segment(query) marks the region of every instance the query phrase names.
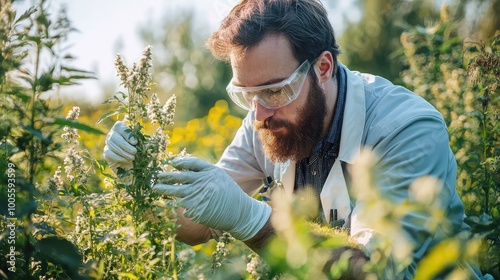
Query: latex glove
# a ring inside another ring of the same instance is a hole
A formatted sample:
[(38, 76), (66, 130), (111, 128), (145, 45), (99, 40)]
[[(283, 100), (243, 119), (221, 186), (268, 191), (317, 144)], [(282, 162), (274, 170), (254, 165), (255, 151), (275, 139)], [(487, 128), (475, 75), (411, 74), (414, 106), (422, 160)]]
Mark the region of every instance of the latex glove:
[(110, 166), (116, 174), (118, 168), (120, 167), (126, 170), (131, 169), (133, 165), (133, 161), (137, 152), (135, 146), (138, 142), (136, 138), (131, 136), (131, 133), (126, 131), (131, 129), (123, 122), (118, 120), (113, 126), (107, 135), (106, 140), (106, 144), (104, 148), (103, 156)]
[(225, 171), (213, 165), (193, 157), (179, 157), (172, 160), (172, 166), (181, 171), (171, 172), (162, 172), (158, 174), (158, 182), (153, 189), (164, 194), (177, 197), (180, 204), (185, 207), (184, 216), (197, 223), (216, 229), (227, 231), (234, 237), (243, 241), (250, 239), (263, 227), (270, 217), (271, 209), (268, 205), (247, 195)]

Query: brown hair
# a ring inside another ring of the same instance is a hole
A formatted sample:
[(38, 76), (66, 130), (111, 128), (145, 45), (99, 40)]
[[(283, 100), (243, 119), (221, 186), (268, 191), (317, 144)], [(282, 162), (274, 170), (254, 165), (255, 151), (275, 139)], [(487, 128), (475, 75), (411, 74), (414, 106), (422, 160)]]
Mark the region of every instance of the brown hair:
[(299, 62), (306, 60), (312, 61), (324, 51), (329, 51), (332, 55), (335, 62), (340, 51), (335, 38), (333, 29), (328, 19), (326, 10), (318, 0), (241, 0), (231, 11), (224, 20), (218, 30), (207, 40), (207, 44), (213, 55), (220, 60), (229, 61), (231, 52), (241, 52), (258, 44), (267, 35), (271, 34), (284, 35), (290, 42), (294, 56)]

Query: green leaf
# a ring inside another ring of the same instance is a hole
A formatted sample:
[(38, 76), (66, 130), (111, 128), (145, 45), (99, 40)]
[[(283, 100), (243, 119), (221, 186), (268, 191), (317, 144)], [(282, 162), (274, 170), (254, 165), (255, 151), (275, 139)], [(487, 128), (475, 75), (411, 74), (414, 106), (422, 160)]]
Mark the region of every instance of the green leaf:
[(122, 99), (124, 99), (128, 97), (129, 96), (125, 93), (120, 91), (116, 93), (115, 96), (121, 96)]
[(113, 175), (105, 172), (101, 171), (101, 173), (104, 177), (115, 180), (116, 178), (117, 177)]
[[(62, 67), (62, 70), (69, 71), (67, 72), (72, 72), (79, 73), (92, 75), (94, 74), (93, 72), (80, 69), (68, 67)], [(68, 56), (69, 55), (65, 56), (68, 57)], [(72, 55), (71, 58), (73, 58)]]
[(69, 120), (64, 118), (45, 118), (44, 117), (43, 122), (48, 125), (54, 125), (67, 126), (69, 127), (78, 129), (78, 130), (94, 134), (104, 134), (103, 132), (99, 130), (79, 122), (73, 120)]
[(25, 35), (24, 40), (29, 41), (35, 42), (38, 46), (41, 42), (41, 38), (36, 36), (26, 36)]
[(31, 101), (31, 96), (23, 93), (19, 88), (15, 88), (15, 89), (9, 91), (5, 91), (4, 93), (10, 95), (12, 95), (18, 98), (22, 101), (26, 103)]
[(56, 229), (50, 225), (46, 222), (40, 221), (42, 222), (37, 222), (33, 224), (33, 233), (36, 235), (41, 234), (42, 236), (49, 235), (56, 235), (57, 233)]
[(102, 171), (105, 170), (108, 165), (108, 163), (104, 160), (103, 159), (97, 160), (93, 159), (95, 160), (92, 160), (92, 162), (93, 166)]
[(118, 276), (126, 277), (130, 279), (135, 280), (139, 279), (138, 277), (131, 273), (125, 272), (118, 272), (118, 274), (117, 272)]
[(28, 131), (34, 136), (40, 140), (40, 141), (46, 145), (50, 145), (52, 142), (52, 140), (43, 136), (42, 131), (31, 126), (27, 126), (23, 124), (21, 124), (19, 125)]
[(50, 73), (49, 73), (42, 75), (37, 81), (37, 85), (40, 85), (41, 87), (41, 91), (45, 91), (43, 92), (50, 90), (56, 82), (53, 78), (52, 74)]
[(102, 104), (107, 104), (115, 102), (119, 102), (120, 101), (117, 96), (113, 95), (115, 96), (113, 96), (106, 100), (101, 103)]
[(101, 123), (103, 120), (115, 115), (120, 114), (120, 112), (118, 111), (111, 111), (109, 112), (108, 112), (101, 116), (96, 123), (97, 124)]
[(82, 263), (82, 257), (77, 248), (74, 244), (67, 240), (54, 236), (50, 236), (40, 240), (36, 242), (35, 247), (40, 254), (47, 257), (49, 259), (55, 264), (57, 264), (61, 266), (69, 276), (76, 277), (78, 276), (78, 269)]
[(0, 155), (7, 156), (5, 157), (9, 157), (14, 153), (12, 152), (18, 148), (16, 147), (9, 142), (8, 141), (4, 141), (0, 143)]
[(15, 23), (17, 23), (24, 20), (28, 18), (35, 12), (36, 12), (36, 8), (34, 7), (30, 7), (29, 9), (16, 20)]
[(97, 78), (93, 76), (83, 75), (72, 75), (68, 77), (70, 80), (74, 80), (89, 79), (95, 79)]

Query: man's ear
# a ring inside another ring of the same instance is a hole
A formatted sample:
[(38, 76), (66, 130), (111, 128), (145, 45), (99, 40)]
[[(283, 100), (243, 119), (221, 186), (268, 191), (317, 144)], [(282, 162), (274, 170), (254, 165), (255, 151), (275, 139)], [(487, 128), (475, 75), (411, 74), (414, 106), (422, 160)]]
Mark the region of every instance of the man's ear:
[(334, 63), (332, 54), (328, 51), (324, 51), (319, 55), (317, 60), (315, 64), (316, 69), (320, 70), (317, 73), (318, 81), (321, 83), (325, 82), (331, 79), (334, 70), (336, 66)]

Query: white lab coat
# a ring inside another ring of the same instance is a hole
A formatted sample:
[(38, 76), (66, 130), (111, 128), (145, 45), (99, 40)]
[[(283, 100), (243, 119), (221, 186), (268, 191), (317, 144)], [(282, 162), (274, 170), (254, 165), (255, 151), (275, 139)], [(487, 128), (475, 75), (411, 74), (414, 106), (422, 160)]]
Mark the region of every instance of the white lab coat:
[[(347, 186), (341, 163), (354, 164), (355, 158), (363, 147), (371, 148), (380, 158), (379, 165), (383, 166), (381, 180), (377, 182), (381, 192), (397, 203), (406, 199), (408, 195), (408, 187), (414, 179), (427, 175), (437, 177), (443, 184), (443, 190), (440, 198), (450, 221), (453, 226), (451, 230), (441, 229), (435, 234), (428, 233), (420, 222), (423, 218), (417, 215), (409, 217), (402, 222), (404, 230), (408, 232), (416, 248), (413, 253), (414, 261), (401, 276), (405, 278), (411, 278), (415, 271), (417, 262), (429, 248), (439, 240), (467, 228), (463, 221), (464, 209), (455, 189), (456, 171), (456, 164), (453, 153), (449, 147), (447, 129), (440, 113), (420, 97), (402, 87), (394, 85), (381, 77), (353, 72), (347, 70), (347, 90), (339, 154), (323, 187), (320, 197), (324, 213), (328, 214), (330, 209), (337, 209), (339, 219), (349, 219), (351, 236), (367, 247), (376, 233), (358, 218), (359, 209)], [(254, 115), (250, 111), (232, 142), (225, 151), (217, 165), (223, 169), (249, 194), (255, 193), (262, 184), (262, 179), (269, 176), (282, 182), (287, 193), (291, 194), (294, 190), (295, 170), (295, 162), (288, 162), (276, 165), (264, 156), (258, 135), (252, 126)]]

